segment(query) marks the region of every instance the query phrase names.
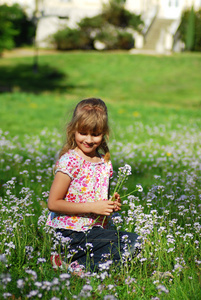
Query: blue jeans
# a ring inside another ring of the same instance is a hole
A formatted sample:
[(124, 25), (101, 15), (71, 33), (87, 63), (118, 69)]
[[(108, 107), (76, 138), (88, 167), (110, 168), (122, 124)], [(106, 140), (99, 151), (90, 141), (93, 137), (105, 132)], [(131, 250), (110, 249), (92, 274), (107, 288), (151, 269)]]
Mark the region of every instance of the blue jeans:
[(128, 258), (132, 258), (139, 250), (139, 244), (138, 235), (135, 233), (112, 230), (105, 229), (99, 226), (95, 226), (90, 229), (83, 232), (79, 232), (71, 230), (65, 229), (57, 229), (57, 233), (61, 233), (62, 237), (66, 238), (66, 237), (70, 238), (70, 242), (67, 247), (68, 251), (67, 252), (73, 254), (71, 260), (72, 261), (78, 261), (79, 264), (84, 265), (88, 270), (88, 268), (92, 271), (98, 268), (104, 267), (105, 264), (115, 262), (115, 264), (123, 263), (124, 259)]

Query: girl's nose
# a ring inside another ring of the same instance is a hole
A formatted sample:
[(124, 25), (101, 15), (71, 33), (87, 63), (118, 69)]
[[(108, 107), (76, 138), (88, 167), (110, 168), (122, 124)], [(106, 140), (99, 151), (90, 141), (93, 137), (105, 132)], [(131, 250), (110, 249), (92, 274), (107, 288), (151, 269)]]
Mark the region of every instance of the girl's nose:
[(92, 136), (91, 135), (87, 135), (86, 138), (87, 143), (92, 143)]

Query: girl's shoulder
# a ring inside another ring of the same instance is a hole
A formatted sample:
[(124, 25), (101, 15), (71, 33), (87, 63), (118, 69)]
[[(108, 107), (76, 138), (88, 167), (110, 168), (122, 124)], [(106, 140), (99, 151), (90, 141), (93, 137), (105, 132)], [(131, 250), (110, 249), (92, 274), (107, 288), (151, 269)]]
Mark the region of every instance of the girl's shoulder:
[(72, 150), (70, 150), (64, 154), (57, 160), (55, 168), (55, 173), (59, 171), (60, 171), (69, 175), (71, 178), (76, 177), (79, 171), (81, 165), (81, 161), (74, 151)]
[(80, 163), (81, 161), (81, 160), (80, 156), (76, 154), (76, 152), (72, 149), (73, 150), (68, 150), (68, 152), (67, 152), (60, 157), (57, 162), (58, 163), (64, 162), (65, 164), (65, 162)]

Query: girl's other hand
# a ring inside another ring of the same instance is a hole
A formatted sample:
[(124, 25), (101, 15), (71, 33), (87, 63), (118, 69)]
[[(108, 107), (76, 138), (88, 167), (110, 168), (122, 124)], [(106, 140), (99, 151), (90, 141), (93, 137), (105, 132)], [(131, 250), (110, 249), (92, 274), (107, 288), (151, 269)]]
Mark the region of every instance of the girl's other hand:
[(114, 212), (120, 211), (121, 209), (121, 203), (117, 201), (113, 201), (114, 203)]
[(90, 203), (91, 207), (91, 212), (96, 214), (98, 215), (102, 215), (109, 216), (115, 209), (116, 201), (108, 200), (102, 200), (98, 201)]
[(112, 200), (114, 203), (114, 212), (116, 212), (120, 210), (121, 210), (121, 200), (120, 195), (116, 192), (115, 192), (112, 198)]
[(118, 194), (116, 191), (111, 199), (112, 200), (115, 202), (117, 201), (117, 202), (121, 203), (121, 199), (119, 194)]

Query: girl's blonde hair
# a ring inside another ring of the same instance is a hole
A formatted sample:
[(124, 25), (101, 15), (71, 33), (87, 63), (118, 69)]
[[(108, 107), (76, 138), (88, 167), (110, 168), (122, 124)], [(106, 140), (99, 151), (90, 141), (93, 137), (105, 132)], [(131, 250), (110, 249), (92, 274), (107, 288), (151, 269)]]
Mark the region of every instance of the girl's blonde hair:
[(93, 98), (89, 98), (83, 100), (78, 103), (74, 111), (72, 119), (67, 126), (66, 133), (66, 138), (67, 136), (66, 142), (60, 152), (60, 157), (68, 151), (68, 150), (76, 148), (77, 145), (75, 139), (75, 132), (77, 131), (84, 132), (88, 132), (98, 134), (103, 134), (102, 142), (101, 143), (97, 150), (102, 150), (105, 155), (106, 162), (110, 157), (109, 149), (106, 141), (109, 137), (109, 132), (108, 119), (107, 108), (105, 104), (101, 99)]

